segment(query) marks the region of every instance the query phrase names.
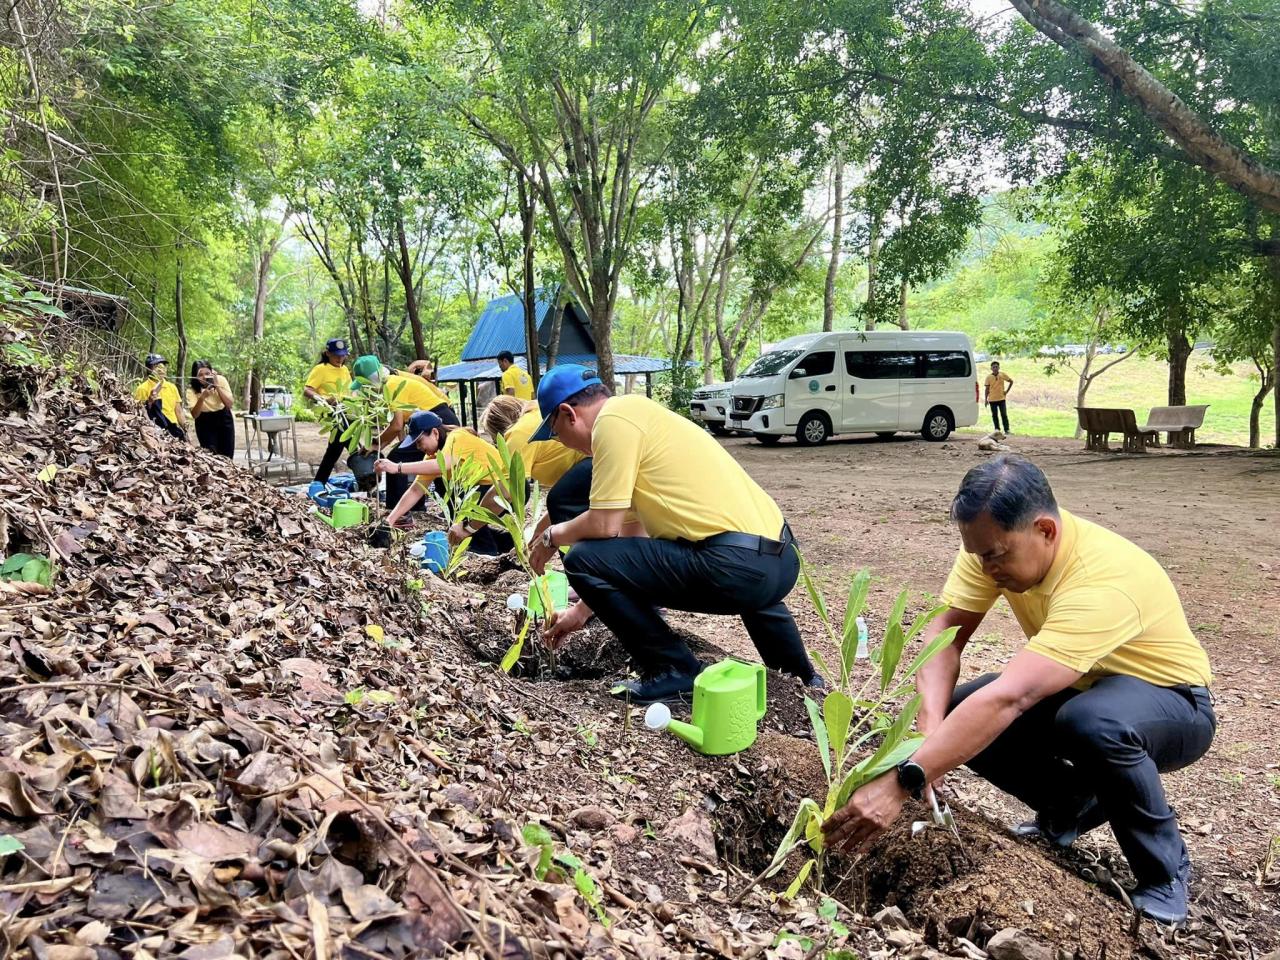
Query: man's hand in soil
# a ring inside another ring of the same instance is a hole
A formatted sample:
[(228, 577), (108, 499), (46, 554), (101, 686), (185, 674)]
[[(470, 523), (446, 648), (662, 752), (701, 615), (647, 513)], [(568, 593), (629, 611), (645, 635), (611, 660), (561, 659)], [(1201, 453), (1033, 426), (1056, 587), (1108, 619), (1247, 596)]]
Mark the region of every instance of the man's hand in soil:
[(468, 530), (462, 522), (455, 522), (449, 529), (447, 535), (450, 546), (456, 546), (468, 538), (472, 536), (472, 532)]
[(545, 572), (546, 565), (554, 555), (556, 551), (554, 547), (548, 547), (544, 545), (541, 537), (536, 537), (530, 545), (530, 566), (536, 574), (541, 575)]
[(558, 650), (570, 635), (582, 629), (592, 616), (592, 612), (583, 601), (579, 600), (564, 612), (554, 611), (550, 615), (542, 632), (542, 641), (547, 650)]
[(851, 853), (868, 843), (891, 825), (898, 817), (908, 794), (898, 781), (896, 771), (891, 770), (856, 791), (845, 806), (835, 812), (823, 825), (823, 831), (828, 845)]

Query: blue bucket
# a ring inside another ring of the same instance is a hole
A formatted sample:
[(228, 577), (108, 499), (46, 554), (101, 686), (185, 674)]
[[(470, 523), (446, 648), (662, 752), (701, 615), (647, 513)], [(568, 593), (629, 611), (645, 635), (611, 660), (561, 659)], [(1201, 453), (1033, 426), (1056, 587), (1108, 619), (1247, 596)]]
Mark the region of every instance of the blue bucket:
[(434, 531), (424, 534), (422, 541), (424, 548), (422, 559), (423, 566), (435, 573), (442, 573), (448, 564), (451, 552), (446, 532)]

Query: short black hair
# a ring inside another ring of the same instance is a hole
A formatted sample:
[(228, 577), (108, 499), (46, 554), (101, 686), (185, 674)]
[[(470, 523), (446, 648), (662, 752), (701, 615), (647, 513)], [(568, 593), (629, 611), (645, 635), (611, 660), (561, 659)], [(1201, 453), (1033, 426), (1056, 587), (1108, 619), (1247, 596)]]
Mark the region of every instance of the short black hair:
[(514, 354), (510, 351), (504, 350), (499, 353), (496, 359), (500, 362), (505, 361), (510, 363), (514, 363)]
[[(587, 386), (566, 398), (563, 402), (571, 407), (575, 407), (589, 403), (598, 398), (606, 399), (613, 396), (613, 392), (601, 382)], [(595, 371), (590, 371), (591, 375), (595, 377)]]
[(1016, 530), (1024, 528), (1038, 516), (1045, 514), (1059, 517), (1058, 504), (1046, 476), (1040, 468), (1024, 457), (1013, 455), (1001, 455), (970, 469), (965, 475), (951, 506), (950, 515), (954, 523), (970, 523), (983, 513), (989, 514), (994, 522), (1004, 530)]

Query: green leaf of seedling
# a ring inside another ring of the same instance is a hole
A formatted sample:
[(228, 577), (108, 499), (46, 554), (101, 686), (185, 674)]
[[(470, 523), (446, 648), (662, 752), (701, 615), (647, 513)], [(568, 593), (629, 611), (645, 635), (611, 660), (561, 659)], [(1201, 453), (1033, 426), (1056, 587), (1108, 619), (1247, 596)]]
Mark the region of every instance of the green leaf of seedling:
[(800, 573), (802, 581), (814, 607), (827, 630), (830, 632), (830, 621), (825, 602), (820, 592), (812, 579), (809, 566), (797, 547), (796, 549), (797, 555), (799, 559)]
[(366, 695), (366, 690), (362, 687), (358, 687), (347, 692), (344, 696), (344, 702), (349, 705), (357, 705), (362, 702)]
[(539, 858), (534, 870), (536, 878), (540, 881), (544, 879), (552, 864), (553, 852), (553, 839), (550, 833), (544, 826), (534, 823), (529, 823), (522, 829), (522, 837), (525, 843), (539, 848)]
[(793, 822), (779, 845), (769, 866), (764, 875), (765, 880), (774, 875), (781, 869), (787, 857), (798, 844), (810, 820), (814, 817), (821, 817), (821, 812), (814, 800), (806, 797), (802, 799)]
[(814, 867), (816, 861), (811, 858), (805, 862), (797, 875), (783, 893), (783, 898), (790, 900), (795, 898)]
[(902, 619), (908, 599), (907, 591), (903, 590), (898, 596), (887, 625), (880, 659), (881, 681), (880, 685), (882, 693), (889, 688), (900, 661), (905, 645), (905, 636), (902, 626)]
[(526, 617), (515, 641), (504, 655), (500, 664), (500, 669), (505, 673), (510, 673), (521, 656), (532, 618)]
[(908, 646), (930, 622), (949, 609), (947, 604), (939, 604), (920, 614), (914, 619), (905, 637)]
[(846, 686), (855, 661), (858, 635), (857, 619), (862, 613), (868, 594), (871, 575), (869, 570), (863, 568), (852, 579), (845, 610), (841, 648), (841, 685)]
[[(850, 929), (844, 924), (837, 920), (832, 920), (830, 926), (833, 935), (837, 937), (848, 937), (850, 934)], [(850, 960), (857, 960), (857, 956), (849, 951), (839, 950), (841, 951), (829, 952), (825, 960), (834, 960), (839, 957), (846, 957)]]
[(814, 941), (810, 938), (787, 931), (780, 931), (777, 936), (774, 942), (775, 947), (786, 941), (791, 941), (797, 943), (806, 954), (813, 950), (814, 945)]
[[(853, 710), (852, 700), (842, 691), (832, 691), (825, 698), (823, 704), (823, 714), (834, 758), (835, 775), (839, 776), (842, 770), (848, 737), (852, 720)], [(833, 776), (828, 771), (828, 781)]]
[(829, 921), (834, 920), (837, 915), (838, 909), (838, 904), (832, 899), (827, 897), (822, 900), (817, 914), (821, 917)]
[(16, 837), (11, 835), (0, 835), (0, 857), (11, 855), (25, 849), (23, 842)]
[(809, 656), (816, 666), (818, 672), (825, 680), (832, 681), (833, 676), (827, 663), (819, 651), (815, 648), (809, 648), (808, 651)]
[(832, 777), (832, 761), (827, 726), (820, 714), (818, 705), (806, 695), (804, 701), (815, 735), (826, 777), (829, 782)]
[(905, 683), (913, 677), (919, 669), (941, 651), (953, 643), (959, 629), (958, 625), (948, 628), (940, 633), (923, 649), (911, 663), (902, 677), (902, 682)]
[(19, 572), (27, 563), (37, 558), (32, 554), (19, 552), (14, 554), (5, 560), (2, 566), (0, 566), (0, 574), (8, 575)]
[(903, 711), (885, 733), (883, 741), (874, 754), (857, 764), (843, 782), (836, 799), (837, 807), (843, 806), (859, 787), (880, 775), (911, 755), (923, 738), (918, 735), (907, 735), (919, 709), (921, 698), (916, 695), (906, 706)]

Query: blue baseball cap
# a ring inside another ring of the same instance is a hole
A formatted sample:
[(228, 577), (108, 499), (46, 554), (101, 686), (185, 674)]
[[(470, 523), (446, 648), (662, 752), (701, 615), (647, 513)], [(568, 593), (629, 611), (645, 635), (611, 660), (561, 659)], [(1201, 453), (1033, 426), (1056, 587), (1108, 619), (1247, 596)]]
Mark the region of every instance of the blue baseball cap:
[(326, 341), (326, 351), (338, 357), (346, 357), (349, 353), (349, 349), (346, 340), (341, 338), (333, 338)]
[(443, 421), (435, 414), (428, 411), (418, 411), (407, 420), (407, 435), (397, 447), (404, 448), (414, 444), (421, 434), (441, 426)]
[(543, 422), (530, 438), (530, 442), (545, 441), (552, 438), (552, 420), (558, 411), (559, 406), (569, 398), (587, 387), (602, 384), (595, 370), (576, 364), (562, 364), (551, 368), (540, 380), (537, 392), (539, 411), (543, 417)]

